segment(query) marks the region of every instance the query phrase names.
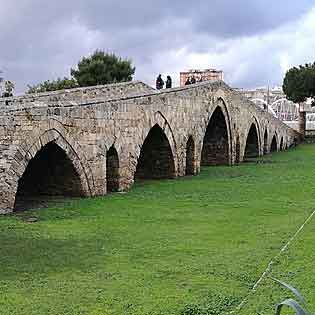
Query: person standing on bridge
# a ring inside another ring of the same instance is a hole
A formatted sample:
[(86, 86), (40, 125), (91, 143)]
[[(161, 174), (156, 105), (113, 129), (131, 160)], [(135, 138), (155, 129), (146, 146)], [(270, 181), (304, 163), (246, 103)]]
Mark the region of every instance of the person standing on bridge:
[(166, 89), (171, 88), (172, 88), (172, 80), (170, 76), (168, 74), (166, 84)]
[(188, 77), (185, 83), (185, 85), (190, 85), (191, 83), (191, 79), (192, 78)]
[(162, 78), (160, 73), (156, 80), (156, 89), (161, 90), (159, 89), (163, 89), (164, 83), (163, 79)]

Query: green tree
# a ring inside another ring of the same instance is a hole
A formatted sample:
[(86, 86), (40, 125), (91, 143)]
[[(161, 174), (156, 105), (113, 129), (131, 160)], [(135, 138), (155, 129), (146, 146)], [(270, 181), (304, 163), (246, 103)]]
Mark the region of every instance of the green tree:
[(92, 86), (120, 82), (131, 81), (135, 70), (132, 66), (130, 60), (123, 60), (119, 57), (113, 54), (105, 54), (102, 50), (97, 50), (89, 57), (83, 57), (77, 66), (77, 70), (71, 68), (71, 78), (59, 78), (56, 80), (48, 80), (32, 86), (28, 84), (28, 89), (26, 93), (30, 94), (34, 93), (47, 92), (78, 87)]
[(286, 95), (288, 99), (296, 103), (301, 103), (305, 102), (309, 97), (313, 98), (315, 95), (315, 63), (308, 63), (310, 64), (301, 65), (298, 67), (294, 67), (289, 70), (286, 74), (283, 83), (283, 90)]
[(32, 86), (28, 85), (28, 91), (25, 93), (29, 94), (36, 93), (47, 92), (65, 89), (69, 89), (73, 88), (78, 87), (78, 84), (75, 79), (71, 78), (70, 79), (65, 77), (64, 79), (59, 78), (56, 80), (51, 81), (49, 80), (43, 82)]
[(121, 82), (131, 81), (133, 76), (135, 72), (135, 67), (133, 67), (130, 60), (124, 60), (114, 54), (108, 54), (101, 50), (97, 50), (89, 57), (83, 57), (78, 64), (77, 69), (71, 69), (71, 74), (77, 81), (80, 87), (98, 85)]

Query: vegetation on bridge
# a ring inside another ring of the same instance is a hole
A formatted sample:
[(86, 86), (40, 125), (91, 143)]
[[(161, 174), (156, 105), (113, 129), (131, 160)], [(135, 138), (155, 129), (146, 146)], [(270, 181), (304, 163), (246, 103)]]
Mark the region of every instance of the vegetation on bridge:
[[(247, 163), (234, 167), (208, 167), (203, 169), (201, 175), (174, 180), (149, 182), (137, 184), (128, 194), (113, 194), (102, 198), (71, 201), (42, 210), (20, 213), (0, 218), (0, 232), (1, 242), (0, 313), (16, 315), (65, 314), (69, 315), (86, 314), (96, 315), (117, 314), (166, 314), (191, 315), (217, 314), (235, 309), (247, 294), (265, 269), (270, 260), (296, 231), (314, 209), (315, 145), (305, 145), (285, 153), (276, 153), (263, 159), (264, 163)], [(314, 224), (309, 224), (287, 251), (277, 259), (272, 271), (272, 275), (302, 289), (302, 293), (314, 303), (313, 267), (314, 257)], [(274, 305), (285, 297), (279, 286), (271, 280), (266, 279), (255, 294), (250, 295), (241, 313), (245, 315), (254, 314), (272, 314)], [(29, 217), (37, 217), (39, 221), (30, 223)]]

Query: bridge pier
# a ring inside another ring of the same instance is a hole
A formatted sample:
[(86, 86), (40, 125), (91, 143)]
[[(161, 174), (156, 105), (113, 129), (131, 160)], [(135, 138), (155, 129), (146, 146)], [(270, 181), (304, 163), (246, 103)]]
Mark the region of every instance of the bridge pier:
[(0, 195), (0, 214), (7, 214), (13, 212), (15, 201), (15, 193), (8, 188), (10, 187), (5, 187), (4, 189), (1, 185), (0, 190), (1, 188)]
[(126, 151), (121, 152), (120, 158), (119, 175), (119, 190), (120, 192), (127, 191), (131, 188), (134, 182), (134, 177), (136, 170), (136, 164), (137, 160), (135, 158), (131, 158), (129, 153), (127, 149)]
[(301, 136), (301, 141), (304, 141), (305, 137), (306, 129), (306, 112), (300, 110), (299, 113), (299, 132)]
[[(183, 160), (181, 160), (181, 164), (184, 165), (185, 169), (184, 171), (179, 174), (183, 176), (186, 175), (195, 175), (197, 174), (196, 155), (195, 151), (196, 153), (195, 141), (194, 141), (192, 136), (191, 135), (187, 141), (185, 149), (185, 165)], [(178, 167), (179, 169), (181, 168), (179, 167)]]

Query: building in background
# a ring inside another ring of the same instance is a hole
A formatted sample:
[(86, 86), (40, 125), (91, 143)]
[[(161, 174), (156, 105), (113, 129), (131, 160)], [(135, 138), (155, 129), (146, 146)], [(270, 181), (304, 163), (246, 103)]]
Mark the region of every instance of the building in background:
[[(292, 102), (287, 99), (281, 87), (276, 87), (272, 88), (266, 87), (259, 88), (250, 90), (242, 89), (234, 89), (237, 91), (261, 108), (269, 112), (292, 128), (299, 130), (299, 105)], [(308, 114), (307, 119), (306, 128), (307, 132), (314, 130), (314, 122), (315, 118), (313, 114)]]
[(259, 88), (250, 90), (242, 89), (235, 89), (240, 93), (249, 99), (261, 108), (270, 112), (276, 117), (281, 120), (291, 125), (298, 120), (299, 114), (299, 109), (298, 105), (288, 100), (287, 99), (281, 87), (276, 87), (272, 88), (266, 87)]
[(201, 77), (202, 82), (203, 81), (210, 81), (223, 80), (224, 76), (223, 71), (214, 69), (197, 70), (193, 69), (194, 70), (189, 70), (184, 72), (180, 72), (180, 86), (184, 86), (188, 78), (194, 76), (197, 81), (199, 81)]

